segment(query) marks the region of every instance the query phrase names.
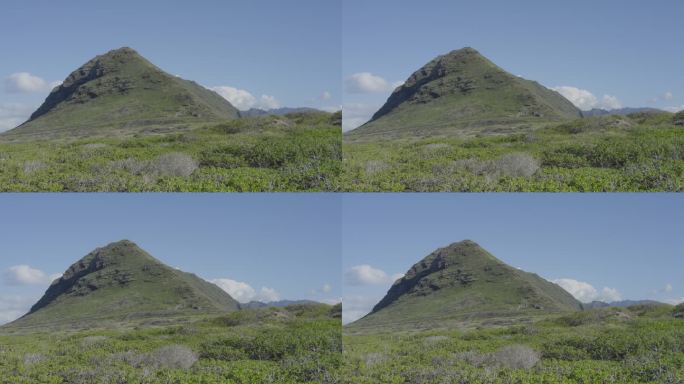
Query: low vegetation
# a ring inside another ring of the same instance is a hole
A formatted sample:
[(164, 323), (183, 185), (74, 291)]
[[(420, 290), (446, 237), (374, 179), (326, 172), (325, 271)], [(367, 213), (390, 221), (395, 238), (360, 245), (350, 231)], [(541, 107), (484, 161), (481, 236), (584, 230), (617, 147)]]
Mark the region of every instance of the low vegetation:
[(78, 139), (58, 138), (40, 141), (20, 141), (15, 137), (0, 138), (0, 191), (324, 191), (333, 189), (341, 167), (341, 151), (340, 114), (318, 113), (301, 113), (282, 116), (251, 117), (191, 128), (171, 133), (148, 133), (131, 136)]
[(446, 383), (470, 383), (474, 384), (497, 383), (681, 383), (684, 379), (684, 320), (675, 316), (682, 310), (665, 304), (588, 310), (544, 318), (534, 322), (504, 327), (485, 327), (466, 330), (437, 330), (417, 332), (368, 333), (346, 330), (344, 338), (344, 364), (340, 372), (341, 382), (358, 384), (385, 383), (439, 384)]
[(579, 119), (564, 123), (551, 124), (537, 129), (522, 130), (523, 133), (482, 134), (471, 137), (454, 138), (396, 139), (385, 141), (348, 137), (343, 146), (344, 157), (340, 188), (347, 191), (621, 191), (684, 191), (684, 133), (681, 114), (657, 113), (638, 113), (627, 116), (608, 116)]
[(35, 383), (69, 383), (73, 384), (110, 383), (208, 383), (333, 383), (334, 372), (340, 368), (342, 344), (339, 309), (325, 305), (302, 305), (289, 307), (238, 311), (230, 314), (172, 326), (114, 330), (3, 335), (0, 328), (0, 383), (24, 384)]

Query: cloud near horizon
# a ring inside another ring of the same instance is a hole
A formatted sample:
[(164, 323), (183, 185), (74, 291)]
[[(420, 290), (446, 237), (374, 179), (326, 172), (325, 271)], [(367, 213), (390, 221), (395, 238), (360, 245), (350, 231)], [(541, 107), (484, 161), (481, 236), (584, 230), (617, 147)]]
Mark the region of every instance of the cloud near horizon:
[(40, 77), (31, 74), (27, 72), (19, 72), (12, 74), (5, 79), (5, 90), (9, 93), (32, 93), (49, 92), (55, 87), (61, 84), (61, 81), (48, 82)]
[(39, 299), (35, 297), (13, 295), (8, 295), (0, 294), (0, 325), (14, 321), (28, 312), (33, 304)]
[(369, 313), (377, 302), (379, 302), (382, 297), (358, 296), (345, 296), (343, 299), (343, 306), (342, 323), (347, 324), (357, 320)]
[(49, 275), (43, 271), (32, 267), (28, 265), (18, 265), (8, 268), (4, 273), (4, 279), (6, 284), (15, 286), (26, 285), (48, 285), (61, 276), (61, 274), (53, 274)]
[(239, 110), (244, 111), (248, 110), (251, 108), (255, 108), (267, 110), (274, 109), (281, 107), (281, 103), (273, 96), (263, 94), (258, 98), (248, 91), (229, 86), (216, 86), (214, 87), (208, 87), (208, 89), (213, 90), (228, 101)]
[(375, 105), (359, 103), (345, 103), (342, 109), (343, 113), (342, 131), (345, 132), (356, 128), (370, 120), (373, 115), (380, 107), (380, 105)]
[(368, 72), (359, 72), (351, 75), (345, 79), (345, 90), (349, 93), (362, 94), (391, 92), (397, 87), (404, 83), (402, 81), (391, 83), (382, 77)]
[(575, 105), (575, 106), (581, 110), (589, 110), (596, 108), (609, 110), (622, 108), (622, 104), (617, 97), (605, 94), (601, 99), (597, 98), (594, 94), (587, 90), (569, 86), (559, 86), (550, 88), (556, 91), (562, 95)]
[(395, 274), (391, 276), (384, 271), (366, 264), (351, 267), (345, 274), (345, 278), (348, 284), (353, 286), (368, 285), (380, 285), (391, 284), (398, 279), (404, 276), (403, 274)]
[(604, 287), (599, 291), (589, 283), (567, 278), (558, 279), (552, 280), (553, 283), (557, 284), (567, 291), (580, 302), (587, 303), (594, 301), (599, 301), (610, 302), (623, 300), (620, 293), (617, 289), (606, 287)]
[(28, 119), (32, 113), (37, 107), (16, 103), (2, 103), (0, 106), (0, 132), (2, 132), (16, 127), (22, 123), (28, 120)]
[(252, 286), (247, 283), (234, 280), (227, 278), (211, 279), (209, 281), (222, 289), (230, 295), (236, 300), (241, 303), (247, 303), (251, 301), (271, 302), (280, 300), (280, 294), (275, 289), (267, 287), (263, 287), (257, 292)]

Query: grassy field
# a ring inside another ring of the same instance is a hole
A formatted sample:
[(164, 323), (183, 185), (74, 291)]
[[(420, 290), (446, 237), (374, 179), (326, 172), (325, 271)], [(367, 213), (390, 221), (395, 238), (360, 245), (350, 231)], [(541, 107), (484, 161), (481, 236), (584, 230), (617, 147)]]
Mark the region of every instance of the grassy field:
[(550, 383), (682, 383), (684, 379), (684, 307), (658, 306), (636, 306), (625, 309), (613, 308), (591, 310), (544, 318), (532, 323), (505, 327), (485, 327), (466, 330), (446, 329), (417, 332), (395, 332), (388, 328), (382, 333), (362, 333), (346, 330), (344, 338), (344, 364), (340, 371), (341, 382), (358, 384), (385, 383), (439, 384), (448, 383)]
[(243, 310), (223, 316), (201, 318), (173, 326), (24, 334), (5, 334), (0, 328), (0, 384), (51, 383), (91, 384), (96, 383), (279, 383), (332, 383), (335, 372), (340, 367), (342, 346), (340, 316), (342, 308), (323, 305), (308, 305), (277, 308)]
[(519, 133), (484, 134), (465, 137), (435, 138), (407, 138), (379, 141), (351, 136), (345, 137), (343, 148), (343, 168), (340, 180), (340, 189), (347, 191), (570, 191), (683, 191), (684, 185), (684, 117), (667, 113), (644, 113), (632, 115), (584, 118), (534, 129), (523, 130)]
[(334, 189), (341, 167), (341, 146), (340, 115), (321, 112), (237, 119), (220, 123), (186, 127), (182, 130), (169, 133), (162, 130), (131, 135), (94, 137), (79, 139), (64, 137), (41, 140), (18, 137), (0, 137), (0, 191), (261, 191), (325, 191)]

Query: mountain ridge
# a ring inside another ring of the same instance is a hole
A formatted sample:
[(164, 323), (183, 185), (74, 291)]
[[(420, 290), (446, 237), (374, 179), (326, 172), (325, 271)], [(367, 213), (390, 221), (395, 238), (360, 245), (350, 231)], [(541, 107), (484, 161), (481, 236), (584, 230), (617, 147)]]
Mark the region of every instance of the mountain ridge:
[(347, 137), (377, 136), (384, 138), (411, 136), (458, 135), (475, 132), (496, 133), (513, 132), (525, 127), (549, 122), (569, 120), (582, 117), (580, 110), (560, 94), (537, 83), (508, 73), (471, 47), (466, 47), (436, 57), (415, 72), (400, 86), (395, 89), (384, 104), (367, 123), (346, 133)]
[(146, 128), (217, 121), (239, 118), (239, 111), (220, 95), (193, 82), (166, 73), (129, 47), (122, 47), (97, 56), (70, 73), (63, 82), (52, 90), (43, 103), (26, 122), (2, 135), (36, 135), (54, 133), (82, 136), (98, 132), (103, 128), (120, 131), (139, 131)]
[(101, 323), (110, 324), (124, 324), (130, 322), (145, 322), (209, 314), (217, 314), (239, 310), (239, 304), (227, 293), (216, 286), (194, 275), (167, 266), (128, 240), (122, 240), (95, 249), (69, 267), (61, 277), (55, 280), (27, 314), (4, 327), (11, 328), (33, 328), (46, 326), (52, 328), (88, 328)]
[(581, 303), (559, 286), (534, 274), (508, 266), (471, 240), (464, 240), (436, 250), (412, 266), (403, 277), (396, 281), (368, 315), (350, 324), (350, 328), (399, 327), (414, 327), (423, 328), (438, 327), (450, 323), (502, 322), (507, 319), (528, 318), (547, 314), (577, 311), (582, 309)]

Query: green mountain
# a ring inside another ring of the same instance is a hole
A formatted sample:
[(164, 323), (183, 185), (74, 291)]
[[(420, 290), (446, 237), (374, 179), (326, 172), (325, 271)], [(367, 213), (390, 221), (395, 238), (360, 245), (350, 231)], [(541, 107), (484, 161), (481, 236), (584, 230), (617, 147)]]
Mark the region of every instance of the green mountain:
[(388, 139), (409, 136), (416, 137), (466, 135), (476, 133), (509, 133), (538, 124), (582, 117), (580, 110), (558, 93), (546, 88), (538, 83), (511, 74), (496, 65), (472, 48), (468, 47), (437, 57), (412, 74), (404, 84), (396, 88), (387, 101), (373, 116), (370, 121), (358, 128), (347, 133), (347, 139)]
[(239, 118), (239, 112), (226, 100), (217, 94), (195, 83), (166, 73), (148, 61), (131, 48), (123, 47), (95, 57), (70, 74), (61, 85), (53, 89), (42, 105), (33, 113), (28, 121), (4, 134), (43, 137), (67, 135), (113, 134), (132, 131), (172, 129), (199, 122), (208, 122)]
[(375, 306), (370, 314), (350, 325), (350, 329), (371, 328), (403, 328), (420, 329), (473, 324), (503, 324), (522, 321), (538, 316), (582, 309), (581, 303), (560, 287), (536, 275), (508, 266), (472, 241), (464, 240), (436, 250), (413, 266), (405, 275), (394, 283), (384, 298)]
[(215, 285), (207, 282), (192, 274), (183, 272), (165, 265), (141, 249), (133, 242), (122, 240), (94, 250), (68, 268), (61, 277), (53, 282), (44, 295), (31, 309), (29, 313), (5, 327), (12, 328), (83, 328), (120, 326), (124, 324), (159, 323), (208, 314), (218, 314), (238, 310), (240, 305), (228, 294)]

